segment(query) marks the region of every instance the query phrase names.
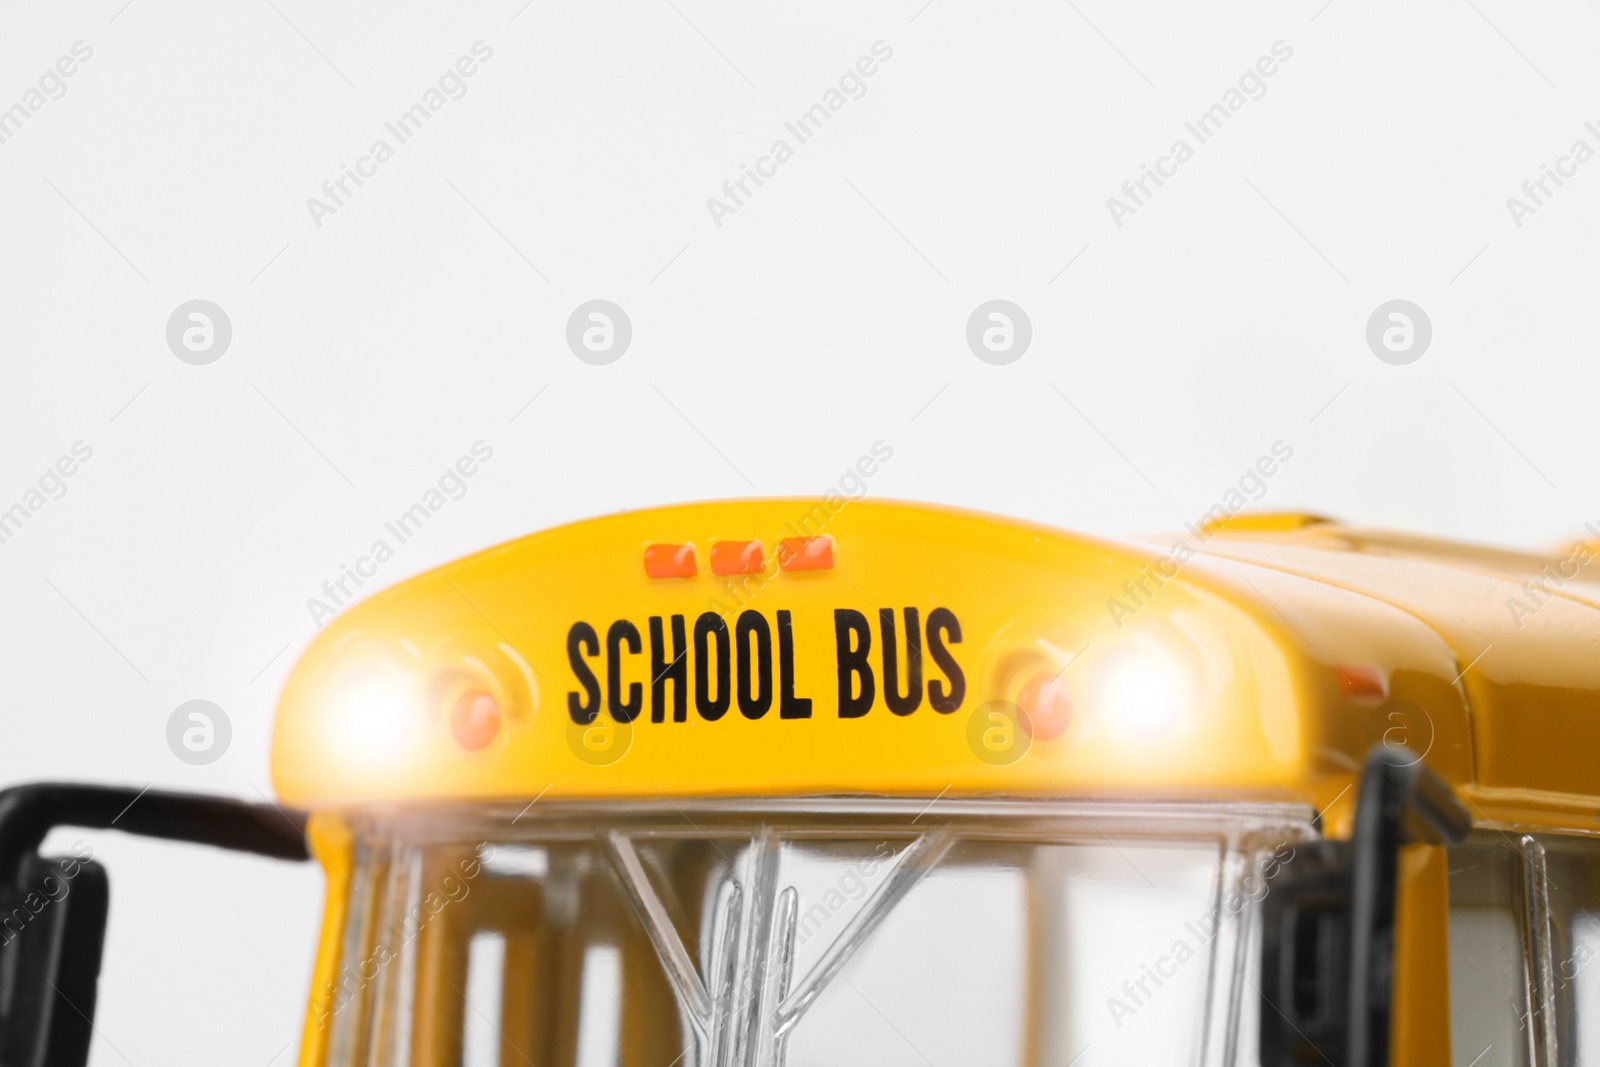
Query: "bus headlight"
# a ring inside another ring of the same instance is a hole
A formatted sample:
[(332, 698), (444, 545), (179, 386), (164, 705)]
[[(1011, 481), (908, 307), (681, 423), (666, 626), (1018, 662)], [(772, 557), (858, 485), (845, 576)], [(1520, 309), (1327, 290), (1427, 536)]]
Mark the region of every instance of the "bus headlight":
[(353, 676), (336, 691), (331, 709), (331, 734), (338, 751), (357, 762), (387, 763), (407, 754), (415, 747), (421, 733), (420, 710), (414, 689), (409, 680), (396, 671), (373, 668)]
[(1194, 680), (1182, 660), (1153, 640), (1135, 637), (1129, 645), (1114, 650), (1097, 664), (1089, 688), (1094, 710), (1115, 726), (1143, 737), (1158, 737), (1167, 734), (1184, 714), (1194, 706)]

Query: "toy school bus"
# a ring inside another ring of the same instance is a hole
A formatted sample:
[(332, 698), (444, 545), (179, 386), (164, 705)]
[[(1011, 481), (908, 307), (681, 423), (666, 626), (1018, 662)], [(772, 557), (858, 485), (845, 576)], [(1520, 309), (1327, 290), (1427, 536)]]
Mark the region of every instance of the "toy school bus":
[(603, 518), (532, 535), (414, 578), (349, 609), (317, 637), (285, 683), (273, 745), (278, 807), (86, 786), (28, 785), (0, 795), (0, 1064), (82, 1064), (87, 1054), (106, 910), (106, 873), (90, 861), (37, 855), (50, 826), (106, 827), (320, 862), (327, 900), (299, 1058), (302, 1066), (819, 1067), (826, 1065), (1562, 1065), (1600, 1062), (1600, 588), (1581, 573), (1587, 547), (1560, 561), (1343, 527), (1302, 516), (1251, 517), (1149, 543), (1112, 543), (952, 510), (885, 503), (778, 500), (681, 506)]

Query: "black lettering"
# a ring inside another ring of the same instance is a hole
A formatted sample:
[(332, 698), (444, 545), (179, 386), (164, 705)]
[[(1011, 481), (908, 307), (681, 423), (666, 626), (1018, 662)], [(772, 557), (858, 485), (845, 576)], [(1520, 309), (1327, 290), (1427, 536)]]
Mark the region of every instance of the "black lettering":
[[(736, 625), (735, 640), (737, 651), (737, 697), (741, 714), (750, 719), (759, 719), (767, 713), (772, 703), (772, 677), (771, 636), (769, 624), (759, 612), (747, 610), (740, 614)], [(758, 691), (752, 694), (752, 658), (754, 658), (758, 684)], [(751, 636), (755, 645), (753, 654), (750, 645)]]
[(663, 621), (661, 616), (651, 616), (648, 621), (651, 645), (651, 722), (663, 723), (665, 714), (665, 691), (667, 682), (673, 682), (673, 722), (684, 722), (687, 718), (688, 665), (686, 659), (688, 649), (685, 632), (685, 620), (683, 615), (675, 614), (671, 618), (674, 657), (670, 662), (665, 659)]
[(632, 722), (641, 712), (643, 705), (643, 687), (639, 682), (629, 683), (627, 701), (620, 699), (621, 683), (621, 657), (620, 646), (626, 641), (629, 653), (638, 654), (642, 647), (639, 630), (628, 620), (616, 620), (609, 628), (607, 638), (607, 678), (610, 712), (617, 722)]
[(567, 642), (569, 662), (576, 678), (583, 691), (583, 698), (576, 692), (568, 692), (568, 703), (569, 715), (574, 723), (585, 725), (592, 723), (599, 711), (601, 694), (598, 681), (585, 660), (585, 655), (592, 656), (599, 654), (599, 641), (597, 633), (589, 623), (579, 621), (573, 624), (569, 631)]
[[(732, 699), (730, 647), (728, 625), (719, 613), (707, 611), (698, 616), (694, 629), (695, 687), (696, 710), (707, 721), (718, 721), (730, 707)], [(715, 699), (710, 696), (708, 641), (714, 635), (716, 644), (717, 692)]]
[[(869, 711), (875, 699), (874, 678), (869, 658), (872, 643), (870, 627), (863, 613), (850, 609), (836, 609), (834, 613), (838, 680), (838, 716), (845, 718), (861, 717)], [(854, 677), (860, 678), (860, 694), (854, 695)]]
[(795, 678), (793, 637), (791, 613), (785, 609), (776, 612), (779, 653), (780, 699), (780, 719), (806, 719), (811, 717), (812, 703), (811, 698), (797, 698), (794, 693)]
[(904, 613), (907, 641), (907, 691), (903, 695), (899, 692), (898, 663), (899, 653), (896, 632), (896, 623), (893, 609), (880, 609), (880, 625), (883, 639), (882, 656), (885, 701), (891, 713), (904, 716), (914, 712), (922, 703), (921, 636), (918, 612), (916, 608), (906, 607)]
[(941, 607), (930, 612), (927, 622), (927, 647), (932, 658), (949, 681), (948, 694), (942, 681), (930, 679), (928, 687), (930, 703), (938, 713), (955, 712), (962, 704), (965, 692), (964, 673), (946, 646), (942, 635), (948, 635), (949, 644), (960, 644), (962, 639), (960, 624), (953, 612)]

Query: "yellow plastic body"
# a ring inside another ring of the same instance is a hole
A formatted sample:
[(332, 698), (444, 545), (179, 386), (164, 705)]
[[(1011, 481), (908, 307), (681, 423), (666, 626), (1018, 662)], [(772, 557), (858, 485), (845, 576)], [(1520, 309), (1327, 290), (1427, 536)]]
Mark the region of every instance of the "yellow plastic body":
[(334, 1001), (335, 986), (343, 956), (341, 948), (351, 904), (351, 876), (353, 869), (353, 839), (347, 828), (332, 813), (316, 813), (308, 821), (306, 833), (311, 852), (323, 868), (326, 884), (324, 908), (310, 995), (303, 1030), (299, 1061), (302, 1067), (315, 1067), (328, 1061), (329, 1007)]
[(1448, 977), (1449, 897), (1448, 852), (1443, 846), (1413, 845), (1402, 848), (1397, 890), (1391, 1037), (1391, 1061), (1397, 1065), (1447, 1064), (1451, 1061), (1450, 993)]
[[(349, 608), (317, 637), (285, 684), (274, 740), (273, 779), (284, 802), (322, 813), (314, 840), (330, 873), (330, 902), (318, 978), (333, 973), (342, 913), (338, 808), (519, 799), (820, 795), (1141, 797), (1280, 800), (1314, 804), (1334, 837), (1348, 834), (1355, 774), (1374, 742), (1405, 743), (1464, 793), (1479, 823), (1594, 832), (1600, 807), (1600, 589), (1580, 563), (1357, 530), (1303, 516), (1235, 521), (1146, 542), (1114, 543), (957, 510), (834, 498), (696, 504), (610, 516), (528, 536), (411, 579)], [(1401, 910), (1415, 918), (1399, 945), (1400, 999), (1422, 1013), (1396, 1031), (1401, 1061), (1422, 1062), (1442, 1037), (1448, 1001), (1414, 987), (1443, 960), (1442, 919), (1426, 920), (1443, 887), (1442, 858), (1407, 858)], [(753, 612), (771, 638), (771, 707), (752, 718), (734, 701), (713, 721), (696, 707), (696, 671), (702, 666), (693, 627), (706, 613), (722, 618), (736, 644), (740, 619)], [(840, 615), (856, 612), (871, 629), (875, 699), (862, 715), (841, 716)], [(913, 610), (923, 663), (919, 706), (904, 714), (889, 706), (884, 611), (896, 622), (897, 683), (904, 683)], [(483, 748), (461, 743), (451, 711), (474, 692), (492, 696), (501, 718)], [(831, 537), (832, 569), (788, 572), (778, 567), (781, 538)], [(650, 544), (693, 544), (698, 573), (690, 578), (649, 578), (643, 556)], [(713, 541), (762, 542), (760, 574), (712, 575)], [(1030, 736), (1016, 758), (996, 759), (990, 742), (1020, 704)], [(607, 640), (619, 619), (639, 632), (639, 652)], [(675, 616), (687, 638), (681, 681), (673, 679)], [(612, 703), (638, 692), (638, 718), (621, 723)], [(593, 704), (580, 663), (602, 690), (593, 722), (577, 722)], [(1154, 664), (1166, 678), (1155, 694), (1137, 688)], [(652, 618), (660, 628), (664, 671), (652, 665)], [(303, 1064), (321, 1063), (322, 1049), (308, 1036)], [(592, 626), (596, 644), (572, 643), (578, 624)], [(685, 688), (686, 714), (676, 722), (676, 686)], [(653, 679), (666, 673), (656, 722)], [(1042, 707), (1040, 683), (1057, 699)]]

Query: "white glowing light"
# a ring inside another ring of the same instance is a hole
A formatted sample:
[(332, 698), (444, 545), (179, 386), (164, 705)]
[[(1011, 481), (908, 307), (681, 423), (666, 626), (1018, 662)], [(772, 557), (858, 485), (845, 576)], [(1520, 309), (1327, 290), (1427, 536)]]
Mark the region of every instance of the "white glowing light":
[(414, 692), (404, 679), (388, 672), (373, 672), (360, 675), (342, 686), (332, 709), (334, 741), (339, 751), (347, 756), (377, 762), (389, 761), (406, 753), (416, 743), (419, 726)]
[(1101, 665), (1095, 688), (1097, 710), (1138, 735), (1153, 738), (1167, 733), (1191, 704), (1192, 688), (1186, 671), (1171, 657), (1153, 648), (1137, 647), (1123, 651)]

